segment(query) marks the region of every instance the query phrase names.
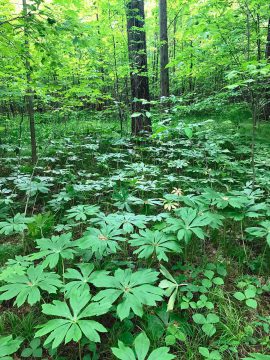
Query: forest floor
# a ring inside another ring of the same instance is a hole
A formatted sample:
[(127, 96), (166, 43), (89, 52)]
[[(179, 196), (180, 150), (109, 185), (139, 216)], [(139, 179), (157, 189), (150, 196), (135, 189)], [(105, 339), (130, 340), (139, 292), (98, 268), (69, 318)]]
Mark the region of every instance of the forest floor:
[[(93, 264), (97, 270), (108, 272), (117, 279), (119, 268), (127, 272), (152, 271), (154, 280), (144, 280), (144, 285), (156, 287), (156, 300), (147, 301), (147, 293), (139, 293), (143, 307), (121, 310), (121, 298), (116, 299), (111, 309), (98, 319), (108, 330), (97, 344), (84, 338), (82, 342), (70, 341), (66, 345), (61, 342), (54, 351), (50, 345), (37, 345), (48, 359), (103, 359), (115, 359), (118, 339), (131, 348), (135, 337), (143, 330), (151, 342), (151, 349), (164, 346), (179, 359), (193, 360), (202, 359), (244, 359), (251, 353), (270, 354), (270, 285), (269, 278), (270, 246), (270, 125), (262, 123), (257, 130), (255, 149), (255, 180), (251, 158), (251, 126), (248, 121), (237, 121), (228, 117), (221, 121), (219, 116), (209, 119), (205, 117), (185, 116), (181, 120), (174, 114), (165, 115), (161, 122), (157, 113), (154, 117), (153, 135), (147, 139), (136, 140), (128, 136), (119, 136), (119, 124), (96, 116), (95, 120), (82, 119), (59, 122), (37, 120), (37, 136), (39, 159), (36, 166), (31, 165), (27, 126), (23, 123), (20, 134), (18, 123), (6, 128), (1, 126), (0, 139), (1, 173), (0, 178), (0, 277), (1, 285), (17, 283), (11, 276), (25, 274), (32, 265), (42, 264), (44, 269), (57, 273), (61, 282), (55, 295), (42, 290), (42, 302), (48, 303), (55, 299), (63, 300), (64, 294), (71, 297), (72, 269), (81, 269), (78, 264)], [(0, 335), (20, 336), (24, 339), (17, 353), (18, 359), (34, 337), (38, 326), (53, 317), (41, 311), (41, 299), (34, 300), (21, 295), (8, 296), (3, 286), (0, 290)], [(60, 256), (55, 263), (47, 249), (38, 239), (49, 242), (54, 234), (66, 244), (58, 252)], [(92, 295), (105, 296), (105, 278), (109, 276), (104, 272), (104, 283), (88, 280)], [(100, 244), (101, 238), (109, 241), (107, 247)], [(82, 289), (77, 283), (77, 295), (81, 295)], [(64, 234), (72, 234), (73, 243), (67, 238)], [(85, 248), (85, 240), (89, 236), (89, 245)], [(68, 247), (72, 253), (64, 253)], [(47, 336), (41, 336), (41, 344)], [(28, 359), (36, 358), (32, 353)], [(254, 355), (249, 359), (260, 359)]]

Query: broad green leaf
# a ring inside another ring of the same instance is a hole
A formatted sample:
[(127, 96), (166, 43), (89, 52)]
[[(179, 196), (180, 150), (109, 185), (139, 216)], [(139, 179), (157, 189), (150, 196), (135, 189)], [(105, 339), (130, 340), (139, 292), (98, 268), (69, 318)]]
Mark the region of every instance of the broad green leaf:
[(202, 326), (202, 330), (204, 331), (207, 336), (211, 337), (215, 334), (216, 330), (215, 326), (213, 324), (207, 323)]
[(251, 308), (256, 309), (257, 307), (257, 301), (254, 299), (247, 299), (246, 301), (246, 305), (250, 307)]
[(241, 301), (245, 300), (245, 295), (241, 292), (236, 292), (236, 294), (235, 292), (233, 296), (238, 300)]
[(252, 298), (254, 298), (256, 295), (256, 290), (251, 288), (247, 288), (244, 292), (244, 294), (247, 299)]
[(149, 350), (150, 346), (150, 341), (144, 332), (143, 332), (137, 336), (134, 342), (135, 351), (137, 355), (137, 359), (140, 360), (144, 360)]
[(118, 348), (111, 348), (113, 353), (118, 359), (123, 360), (136, 360), (136, 358), (131, 348), (127, 347), (120, 341), (118, 341)]
[(53, 319), (40, 326), (35, 336), (38, 337), (50, 334), (45, 341), (45, 345), (52, 343), (52, 348), (57, 348), (65, 339), (65, 343), (68, 343), (72, 340), (77, 342), (82, 338), (82, 334), (91, 341), (96, 342), (100, 342), (99, 332), (107, 332), (106, 328), (100, 323), (89, 318), (101, 315), (108, 312), (111, 304), (104, 304), (90, 302), (91, 298), (90, 294), (84, 292), (80, 297), (75, 294), (72, 294), (69, 301), (69, 305), (65, 302), (54, 300), (52, 304), (44, 304), (41, 311), (47, 315), (55, 316), (59, 319)]
[(10, 336), (0, 336), (0, 358), (3, 358), (7, 357), (7, 359), (11, 359), (12, 358), (7, 356), (13, 354), (19, 349), (19, 347), (23, 341), (24, 340), (19, 338), (13, 339), (12, 335), (8, 335)]
[(163, 291), (159, 288), (153, 285), (152, 285), (157, 279), (159, 273), (148, 269), (133, 272), (129, 269), (125, 270), (119, 269), (115, 271), (114, 276), (101, 276), (93, 280), (93, 284), (97, 287), (103, 287), (108, 289), (102, 290), (94, 297), (94, 301), (101, 301), (108, 300), (114, 303), (120, 296), (120, 302), (117, 307), (117, 314), (121, 320), (129, 316), (131, 310), (137, 315), (141, 317), (143, 314), (143, 305), (156, 306), (157, 302), (162, 300)]
[(173, 355), (169, 353), (170, 349), (167, 347), (161, 347), (157, 349), (153, 350), (147, 360), (155, 360), (159, 359), (166, 360), (171, 360), (175, 358), (175, 355)]
[(205, 324), (206, 322), (206, 318), (201, 314), (197, 314), (199, 313), (195, 314), (192, 316), (194, 322), (198, 324)]
[(185, 135), (190, 139), (193, 137), (193, 130), (191, 128), (187, 127), (185, 127), (184, 130)]
[(1, 294), (0, 296), (0, 300), (9, 300), (16, 297), (15, 303), (19, 308), (24, 302), (28, 301), (29, 304), (32, 305), (40, 301), (41, 296), (40, 291), (41, 290), (45, 291), (51, 294), (55, 294), (58, 288), (62, 286), (59, 275), (52, 272), (45, 272), (42, 266), (40, 265), (35, 267), (31, 266), (27, 269), (25, 275), (12, 275), (6, 279), (7, 285), (3, 285), (0, 289)]
[(118, 359), (125, 360), (155, 360), (159, 359), (166, 360), (170, 360), (175, 358), (175, 356), (169, 353), (169, 348), (165, 347), (158, 348), (152, 351), (148, 357), (147, 356), (150, 346), (150, 342), (148, 338), (145, 333), (140, 333), (136, 338), (134, 342), (134, 351), (131, 347), (127, 347), (120, 341), (118, 341), (118, 348), (111, 348), (113, 353)]
[(134, 252), (134, 254), (138, 254), (138, 258), (148, 258), (151, 256), (155, 255), (159, 261), (163, 260), (168, 261), (168, 257), (166, 253), (174, 252), (176, 253), (180, 253), (181, 249), (179, 245), (175, 240), (175, 238), (171, 236), (171, 237), (157, 230), (156, 231), (152, 231), (148, 230), (140, 230), (138, 234), (132, 234), (132, 239), (128, 242), (133, 246), (139, 247)]

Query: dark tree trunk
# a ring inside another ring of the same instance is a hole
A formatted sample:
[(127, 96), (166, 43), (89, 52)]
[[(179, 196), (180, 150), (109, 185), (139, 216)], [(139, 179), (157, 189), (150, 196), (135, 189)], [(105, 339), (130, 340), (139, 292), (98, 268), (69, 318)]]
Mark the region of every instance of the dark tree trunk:
[(174, 63), (173, 68), (173, 74), (175, 74), (176, 70), (175, 62), (176, 60), (176, 39), (177, 23), (177, 17), (175, 17), (173, 23), (173, 59)]
[(193, 72), (193, 42), (191, 39), (190, 44), (190, 49), (191, 47), (190, 54), (190, 64), (189, 69), (190, 67), (189, 82), (189, 91), (192, 92), (193, 90), (193, 76), (192, 78)]
[(269, 63), (270, 61), (270, 19), (269, 17), (268, 24), (267, 39), (266, 44), (265, 57), (268, 61)]
[(37, 161), (37, 156), (36, 135), (35, 128), (34, 105), (34, 98), (33, 91), (31, 85), (32, 81), (31, 74), (30, 56), (29, 47), (29, 30), (28, 21), (27, 14), (28, 16), (27, 4), (26, 0), (23, 0), (22, 5), (23, 3), (23, 14), (25, 18), (24, 33), (25, 43), (24, 41), (25, 47), (24, 52), (25, 60), (25, 64), (26, 76), (27, 86), (25, 98), (30, 125), (31, 148), (32, 163), (35, 164)]
[(257, 19), (256, 24), (257, 30), (256, 28), (256, 33), (257, 41), (256, 39), (257, 45), (257, 60), (260, 61), (261, 59), (261, 36), (260, 25), (261, 27), (260, 22), (260, 17), (258, 13), (257, 15)]
[(144, 0), (128, 0), (127, 5), (127, 22), (128, 46), (130, 69), (131, 90), (132, 102), (132, 114), (137, 113), (142, 114), (132, 118), (132, 134), (137, 135), (143, 132), (150, 133), (151, 131), (151, 119), (147, 116), (150, 109), (149, 100), (150, 102), (149, 86), (147, 62), (146, 41), (146, 36), (144, 26), (145, 21), (144, 10)]
[[(267, 87), (266, 85), (266, 104), (264, 108), (264, 115), (267, 121), (268, 120), (270, 119), (270, 85), (269, 83)], [(265, 57), (268, 63), (270, 63), (270, 19), (269, 17), (268, 23), (268, 27), (266, 44), (265, 53)]]
[(247, 61), (250, 61), (250, 14), (248, 10), (246, 18), (246, 22), (247, 38)]
[(160, 95), (166, 97), (170, 96), (169, 95), (169, 69), (165, 67), (167, 66), (169, 61), (168, 52), (168, 45), (167, 22), (167, 0), (159, 0), (159, 16), (160, 38)]
[(158, 47), (159, 38), (158, 33), (155, 33), (154, 38), (155, 39), (154, 46), (155, 48), (154, 53), (153, 72), (153, 88), (155, 89), (155, 93), (158, 94), (159, 94), (160, 91), (158, 90), (160, 89), (159, 82), (159, 45)]

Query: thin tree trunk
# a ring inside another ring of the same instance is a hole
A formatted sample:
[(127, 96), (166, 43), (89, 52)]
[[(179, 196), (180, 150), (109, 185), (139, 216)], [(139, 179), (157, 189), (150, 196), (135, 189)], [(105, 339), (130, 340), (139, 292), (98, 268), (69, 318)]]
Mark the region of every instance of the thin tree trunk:
[[(270, 85), (269, 83), (267, 87), (266, 85), (266, 104), (264, 108), (265, 119), (268, 120), (270, 119)], [(268, 23), (268, 27), (266, 44), (265, 53), (265, 57), (268, 63), (270, 63), (270, 19), (269, 17)]]
[(261, 59), (261, 41), (260, 24), (260, 17), (258, 13), (257, 16), (257, 20), (256, 24), (257, 30), (256, 28), (257, 44), (257, 60), (260, 61)]
[(154, 48), (153, 53), (152, 72), (152, 88), (155, 89), (155, 94), (157, 93), (159, 94), (158, 74), (159, 72), (158, 65), (159, 67), (159, 52), (158, 39), (158, 35), (155, 31), (154, 38)]
[(127, 22), (128, 46), (130, 69), (131, 90), (132, 102), (132, 114), (136, 113), (141, 115), (132, 118), (132, 124), (131, 129), (133, 135), (138, 135), (143, 132), (149, 133), (152, 131), (151, 122), (149, 115), (150, 106), (149, 101), (150, 101), (149, 86), (147, 62), (146, 37), (144, 26), (145, 21), (144, 10), (144, 0), (129, 0), (127, 3)]
[(251, 60), (250, 59), (250, 14), (248, 10), (247, 15), (247, 20), (246, 24), (247, 32), (247, 61)]
[(190, 67), (189, 82), (189, 89), (191, 93), (193, 90), (193, 80), (192, 76), (193, 70), (193, 42), (191, 39), (190, 44), (191, 49), (190, 54), (190, 64), (189, 69)]
[(265, 57), (268, 62), (270, 62), (270, 19), (269, 17), (268, 24), (267, 39), (266, 44)]
[(31, 86), (32, 81), (31, 74), (30, 56), (29, 43), (29, 35), (28, 16), (27, 4), (26, 0), (22, 0), (23, 10), (23, 15), (25, 19), (24, 28), (24, 36), (25, 40), (24, 43), (25, 47), (24, 52), (25, 62), (24, 60), (25, 65), (26, 73), (27, 86), (25, 98), (30, 126), (31, 148), (32, 163), (35, 164), (37, 161), (37, 156), (36, 135), (35, 128), (34, 105), (34, 97), (33, 90)]
[(167, 21), (167, 0), (159, 0), (159, 16), (160, 38), (160, 95), (166, 97), (170, 96), (169, 95), (169, 70), (167, 67), (169, 61), (168, 52), (168, 44)]
[(173, 59), (174, 63), (173, 68), (173, 72), (175, 75), (176, 69), (175, 63), (176, 59), (176, 39), (177, 23), (177, 17), (175, 17), (173, 23)]

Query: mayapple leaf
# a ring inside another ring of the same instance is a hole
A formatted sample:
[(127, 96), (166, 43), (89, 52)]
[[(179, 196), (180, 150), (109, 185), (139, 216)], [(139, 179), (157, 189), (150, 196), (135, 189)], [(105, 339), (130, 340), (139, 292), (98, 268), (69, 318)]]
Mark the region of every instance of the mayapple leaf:
[(169, 347), (162, 347), (155, 349), (147, 356), (150, 346), (150, 341), (144, 332), (142, 332), (135, 338), (134, 345), (134, 349), (130, 347), (125, 346), (121, 341), (118, 341), (118, 348), (115, 347), (111, 348), (112, 352), (118, 359), (123, 360), (161, 360), (171, 360), (175, 358), (175, 355), (169, 354)]
[(156, 281), (159, 273), (148, 269), (140, 270), (136, 272), (133, 272), (129, 269), (122, 270), (121, 268), (115, 271), (114, 276), (110, 276), (106, 275), (98, 277), (93, 280), (93, 284), (97, 287), (106, 288), (105, 290), (101, 290), (94, 298), (95, 301), (103, 301), (108, 298), (113, 304), (119, 297), (120, 300), (117, 306), (117, 314), (121, 320), (127, 318), (132, 310), (137, 316), (142, 317), (144, 312), (143, 305), (156, 306), (157, 302), (162, 300), (163, 290), (153, 285)]
[(96, 342), (100, 342), (99, 332), (107, 332), (106, 328), (100, 323), (91, 318), (102, 315), (108, 312), (111, 306), (111, 304), (105, 301), (101, 303), (97, 302), (92, 302), (90, 294), (85, 292), (80, 297), (76, 294), (72, 294), (69, 300), (69, 303), (54, 300), (52, 304), (46, 304), (42, 305), (42, 312), (47, 315), (57, 317), (40, 326), (35, 336), (40, 337), (49, 334), (44, 344), (48, 344), (52, 343), (52, 348), (57, 348), (65, 339), (65, 343), (68, 343), (73, 340), (73, 341), (77, 342), (81, 339), (83, 335), (91, 341)]
[(60, 279), (59, 275), (52, 272), (45, 272), (42, 265), (35, 266), (30, 266), (23, 275), (19, 275), (15, 274), (9, 276), (5, 281), (7, 284), (0, 287), (0, 292), (3, 292), (0, 296), (0, 300), (9, 300), (16, 297), (15, 304), (19, 307), (27, 301), (31, 305), (32, 305), (40, 301), (41, 297), (41, 291), (49, 292), (47, 293), (51, 294), (55, 294), (57, 292), (58, 288), (62, 287), (62, 282)]
[(12, 335), (7, 335), (9, 336), (0, 336), (0, 359), (12, 359), (12, 358), (8, 356), (11, 355), (15, 353), (19, 348), (21, 344), (23, 341), (23, 339), (19, 338), (13, 339)]
[(140, 230), (138, 234), (131, 234), (132, 239), (128, 242), (133, 246), (139, 247), (134, 251), (134, 254), (138, 254), (138, 258), (144, 258), (146, 259), (154, 255), (160, 261), (162, 260), (167, 261), (169, 260), (167, 254), (173, 252), (177, 253), (181, 253), (181, 248), (178, 242), (175, 241), (175, 237), (167, 235), (163, 232), (157, 230), (153, 231), (148, 229), (144, 230)]

